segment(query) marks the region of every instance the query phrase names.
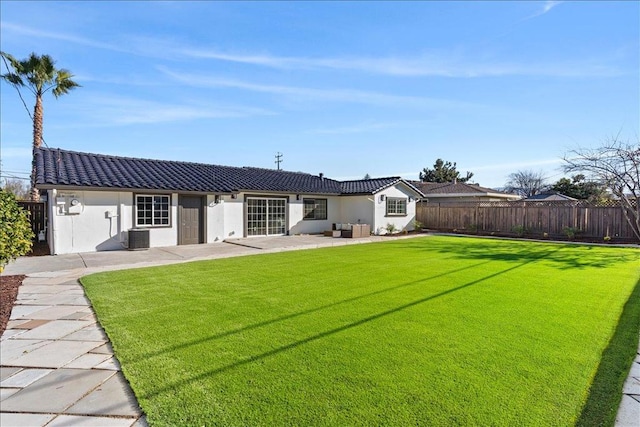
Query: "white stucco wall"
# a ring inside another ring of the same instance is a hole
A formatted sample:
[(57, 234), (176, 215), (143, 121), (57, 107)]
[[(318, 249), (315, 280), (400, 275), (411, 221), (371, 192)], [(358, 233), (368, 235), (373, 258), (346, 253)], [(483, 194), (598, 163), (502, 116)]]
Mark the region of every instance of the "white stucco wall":
[(213, 194), (206, 197), (205, 213), (206, 223), (206, 236), (205, 243), (218, 243), (224, 241), (224, 207), (225, 209), (223, 198), (219, 198), (218, 203), (215, 203), (216, 198)]
[(374, 214), (375, 196), (371, 195), (360, 195), (356, 196), (341, 196), (341, 209), (340, 220), (334, 221), (339, 223), (366, 224), (371, 225), (371, 230), (374, 231)]
[[(416, 211), (416, 194), (403, 184), (397, 184), (375, 194), (375, 204), (374, 223), (375, 227), (372, 227), (372, 231), (377, 234), (387, 234), (386, 228), (389, 223), (394, 224), (397, 230), (403, 230), (412, 231), (414, 227), (413, 223), (415, 219)], [(386, 199), (390, 197), (393, 198), (403, 198), (407, 199), (407, 212), (406, 216), (399, 216), (391, 215), (387, 216), (386, 212)], [(383, 202), (380, 195), (384, 195), (385, 199)], [(408, 201), (409, 197), (411, 197), (412, 201)]]
[[(289, 227), (289, 235), (302, 234), (317, 234), (322, 233), (327, 230), (331, 230), (333, 223), (340, 222), (341, 212), (341, 202), (340, 197), (336, 196), (301, 195), (300, 200), (296, 200), (296, 195), (289, 196), (289, 209), (288, 213)], [(305, 198), (314, 199), (327, 199), (327, 220), (304, 220), (303, 201)]]
[[(134, 194), (130, 192), (51, 190), (49, 199), (50, 203), (50, 246), (53, 254), (59, 254), (116, 250), (127, 248), (127, 230), (133, 227), (134, 207)], [(149, 238), (151, 247), (171, 246), (177, 244), (177, 194), (172, 194), (171, 201), (171, 227), (158, 228), (154, 227), (149, 228), (150, 232)], [(71, 209), (68, 202), (72, 199), (77, 199), (80, 204)]]
[(224, 230), (223, 239), (232, 238), (240, 238), (244, 237), (244, 195), (238, 195), (237, 199), (232, 199), (230, 195), (222, 196), (222, 203), (224, 214)]
[[(51, 226), (50, 235), (52, 239), (52, 253), (59, 254), (122, 249), (127, 238), (122, 232), (131, 226), (132, 206), (133, 197), (132, 193), (101, 191), (97, 192), (87, 191), (58, 191), (52, 190), (49, 197)], [(69, 208), (71, 199), (79, 200), (79, 204), (73, 209)]]

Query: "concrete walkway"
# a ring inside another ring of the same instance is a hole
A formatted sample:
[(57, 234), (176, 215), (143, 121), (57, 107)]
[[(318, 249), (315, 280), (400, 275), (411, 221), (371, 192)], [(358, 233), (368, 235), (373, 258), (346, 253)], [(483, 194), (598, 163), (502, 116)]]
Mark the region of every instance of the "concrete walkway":
[[(121, 251), (21, 258), (7, 267), (2, 275), (27, 274), (21, 288), (7, 328), (0, 339), (0, 426), (128, 426), (146, 426), (145, 418), (113, 354), (109, 341), (97, 320), (78, 278), (95, 272), (171, 264), (199, 260), (222, 258), (263, 253), (375, 242), (415, 236), (383, 237), (374, 236), (364, 239), (336, 239), (319, 236), (293, 236), (243, 239), (234, 239), (227, 243), (155, 248), (143, 251)], [(616, 427), (640, 426), (640, 349), (624, 387), (622, 401), (617, 415)]]
[(115, 427), (146, 426), (145, 418), (128, 383), (122, 374), (107, 337), (99, 323), (78, 279), (85, 275), (102, 271), (152, 266), (263, 253), (383, 241), (391, 238), (375, 237), (363, 239), (336, 239), (317, 236), (295, 236), (243, 239), (234, 239), (230, 243), (153, 248), (143, 251), (121, 251), (21, 258), (7, 267), (2, 275), (27, 275), (21, 287), (6, 330), (0, 339), (0, 426), (111, 426)]

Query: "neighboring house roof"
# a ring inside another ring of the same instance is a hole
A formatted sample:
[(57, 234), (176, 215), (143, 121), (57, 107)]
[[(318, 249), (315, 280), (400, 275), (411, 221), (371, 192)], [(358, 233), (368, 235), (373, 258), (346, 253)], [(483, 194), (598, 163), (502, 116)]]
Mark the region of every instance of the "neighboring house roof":
[(557, 192), (547, 192), (528, 197), (522, 200), (526, 202), (530, 201), (534, 202), (547, 201), (577, 201), (578, 199), (573, 198)]
[(413, 181), (412, 183), (421, 190), (424, 195), (428, 198), (449, 197), (487, 197), (509, 199), (518, 199), (519, 196), (495, 190), (490, 188), (482, 187), (478, 184), (472, 184), (457, 182), (437, 183)]
[(339, 195), (372, 194), (397, 183), (402, 182), (421, 196), (420, 191), (400, 177), (383, 178), (341, 182), (320, 176), (305, 173), (250, 167), (235, 167), (186, 162), (132, 158), (70, 151), (59, 149), (41, 147), (35, 150), (36, 182), (39, 188), (51, 188), (64, 186), (98, 188), (219, 193), (234, 193), (244, 191), (279, 192), (287, 192), (313, 194), (332, 194)]
[(340, 182), (343, 195), (344, 194), (349, 195), (370, 194), (374, 194), (382, 190), (398, 183), (403, 183), (412, 190), (416, 192), (419, 196), (423, 196), (422, 192), (411, 183), (399, 177), (386, 177), (384, 178), (380, 178), (346, 181)]

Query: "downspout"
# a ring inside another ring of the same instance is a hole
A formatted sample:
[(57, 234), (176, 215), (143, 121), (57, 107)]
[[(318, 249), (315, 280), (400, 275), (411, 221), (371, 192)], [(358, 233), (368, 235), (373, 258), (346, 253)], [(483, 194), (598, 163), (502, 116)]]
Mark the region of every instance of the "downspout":
[(50, 254), (55, 255), (57, 254), (55, 246), (55, 226), (57, 214), (54, 210), (57, 206), (56, 202), (55, 204), (56, 199), (57, 191), (54, 189), (48, 191), (48, 230), (48, 235), (47, 237)]

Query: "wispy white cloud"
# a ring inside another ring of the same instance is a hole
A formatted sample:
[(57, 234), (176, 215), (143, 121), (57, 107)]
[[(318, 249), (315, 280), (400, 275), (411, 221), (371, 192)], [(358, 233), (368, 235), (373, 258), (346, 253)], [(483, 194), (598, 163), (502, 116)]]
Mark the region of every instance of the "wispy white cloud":
[[(288, 70), (303, 69), (345, 70), (365, 73), (405, 77), (439, 77), (462, 78), (493, 77), (517, 75), (573, 77), (580, 76), (614, 76), (622, 74), (608, 59), (585, 61), (581, 59), (568, 59), (563, 63), (555, 61), (551, 62), (525, 63), (503, 61), (493, 58), (488, 60), (477, 57), (477, 53), (452, 49), (423, 52), (418, 52), (405, 56), (369, 57), (358, 56), (324, 57), (285, 56), (266, 53), (246, 53), (226, 52), (220, 49), (205, 47), (195, 47), (191, 45), (157, 37), (151, 38), (131, 34), (127, 35), (127, 43), (115, 44), (95, 40), (73, 34), (55, 31), (47, 31), (2, 21), (2, 31), (9, 31), (31, 37), (60, 40), (85, 46), (125, 53), (138, 56), (176, 60), (180, 58), (206, 59)], [(540, 10), (525, 19), (529, 19), (547, 13), (562, 2), (558, 1), (546, 1)]]
[(199, 87), (220, 88), (232, 88), (284, 96), (299, 99), (353, 103), (388, 106), (398, 106), (420, 108), (445, 108), (472, 107), (476, 105), (467, 103), (442, 99), (388, 94), (350, 89), (320, 89), (292, 86), (259, 84), (240, 80), (214, 77), (207, 75), (177, 73), (160, 66), (158, 69), (182, 84)]
[(260, 115), (271, 115), (275, 113), (265, 109), (237, 106), (222, 106), (193, 103), (187, 104), (169, 104), (132, 98), (113, 96), (92, 97), (90, 109), (84, 102), (82, 109), (89, 119), (87, 123), (91, 123), (95, 126), (118, 125), (148, 124), (187, 121), (203, 119), (236, 118)]
[(378, 122), (376, 123), (363, 123), (352, 126), (319, 128), (309, 130), (307, 133), (318, 134), (351, 134), (373, 132), (384, 129), (395, 128), (410, 125), (406, 122)]
[(55, 40), (59, 40), (90, 47), (128, 53), (134, 53), (129, 50), (117, 45), (102, 42), (75, 35), (61, 32), (55, 32), (45, 31), (22, 25), (15, 24), (10, 22), (2, 21), (0, 23), (3, 31), (8, 31), (30, 37), (43, 38)]
[(213, 49), (176, 48), (175, 55), (232, 62), (281, 69), (320, 69), (345, 70), (404, 77), (441, 77), (460, 78), (493, 77), (516, 75), (534, 75), (567, 77), (578, 76), (606, 76), (619, 74), (618, 70), (606, 62), (599, 64), (567, 61), (563, 63), (555, 62), (551, 63), (525, 64), (491, 60), (473, 59), (472, 53), (456, 51), (421, 53), (408, 57), (354, 57), (320, 58), (281, 56), (265, 54), (248, 54), (226, 53)]
[(560, 4), (564, 2), (565, 1), (547, 0), (541, 4), (541, 7), (535, 12), (529, 16), (523, 19), (523, 21), (526, 20), (530, 19), (543, 15), (547, 13)]

